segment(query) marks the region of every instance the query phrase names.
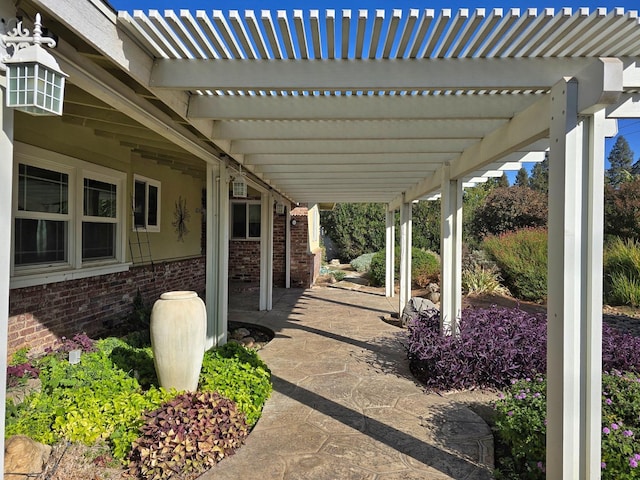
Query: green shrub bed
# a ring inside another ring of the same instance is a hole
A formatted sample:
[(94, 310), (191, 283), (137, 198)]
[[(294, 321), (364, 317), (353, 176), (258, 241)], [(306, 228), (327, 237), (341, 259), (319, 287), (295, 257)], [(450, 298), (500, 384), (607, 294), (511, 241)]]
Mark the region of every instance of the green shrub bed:
[(635, 307), (640, 306), (640, 242), (631, 239), (625, 240), (615, 237), (607, 243), (604, 250), (603, 263), (605, 275), (604, 282), (605, 298), (608, 303), (614, 305), (627, 305)]
[[(421, 287), (426, 287), (429, 283), (438, 282), (440, 271), (440, 261), (438, 256), (432, 252), (413, 247), (412, 250), (412, 258), (411, 262), (412, 266), (412, 282)], [(374, 254), (370, 263), (370, 277), (373, 285), (380, 286), (385, 284), (386, 266), (386, 252), (383, 250)], [(399, 276), (400, 260), (400, 249), (395, 247), (395, 269), (394, 276), (396, 280)]]
[[(28, 360), (23, 350), (8, 369), (8, 380), (15, 385), (35, 377), (41, 380), (41, 390), (29, 395), (18, 405), (7, 399), (5, 436), (23, 434), (45, 444), (53, 444), (64, 440), (88, 445), (107, 440), (114, 458), (129, 465), (129, 470), (140, 478), (168, 478), (175, 469), (198, 472), (231, 452), (240, 445), (250, 428), (255, 424), (272, 389), (269, 369), (254, 351), (237, 344), (229, 344), (205, 353), (198, 392), (186, 394), (157, 387), (152, 351), (149, 346), (133, 346), (136, 342), (112, 337), (94, 342), (84, 335), (76, 335), (73, 339), (64, 341), (60, 348), (34, 360)], [(154, 451), (155, 446), (171, 431), (178, 432), (187, 427), (176, 412), (185, 413), (194, 423), (194, 437), (179, 435), (172, 437), (172, 447), (178, 453), (169, 456), (165, 450)], [(69, 364), (67, 351), (79, 347), (83, 350), (79, 364)], [(202, 455), (191, 454), (194, 441), (207, 447)], [(210, 446), (205, 440), (212, 432), (221, 441)], [(210, 418), (204, 423), (196, 420), (203, 411)]]

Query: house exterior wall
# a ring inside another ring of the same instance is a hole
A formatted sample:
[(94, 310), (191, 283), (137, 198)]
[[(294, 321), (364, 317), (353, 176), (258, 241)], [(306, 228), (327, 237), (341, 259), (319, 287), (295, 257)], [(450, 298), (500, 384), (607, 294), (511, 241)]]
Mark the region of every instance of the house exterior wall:
[[(93, 130), (51, 117), (37, 117), (16, 113), (15, 145), (18, 161), (53, 162), (57, 165), (90, 165), (116, 172), (124, 178), (122, 185), (122, 216), (118, 223), (122, 248), (120, 260), (106, 261), (95, 266), (83, 262), (82, 268), (61, 265), (39, 266), (34, 270), (16, 269), (12, 272), (10, 295), (8, 355), (24, 346), (38, 351), (53, 345), (58, 338), (81, 332), (94, 336), (123, 321), (133, 311), (133, 301), (139, 288), (145, 302), (150, 305), (166, 290), (193, 290), (205, 294), (205, 261), (201, 251), (202, 223), (202, 191), (205, 187), (204, 178), (189, 175), (131, 153), (116, 140), (95, 135)], [(134, 174), (160, 182), (160, 227), (158, 232), (141, 233), (134, 230), (132, 206)], [(175, 205), (178, 198), (184, 198), (189, 216), (185, 223), (188, 233), (179, 241), (175, 227)], [(81, 217), (74, 217), (68, 222), (71, 233), (76, 229)], [(140, 248), (146, 250), (144, 259), (137, 252)], [(77, 254), (71, 249), (69, 256)], [(77, 250), (76, 242), (70, 245)]]
[(8, 330), (8, 355), (23, 347), (27, 347), (37, 352), (54, 345), (57, 340), (63, 336), (69, 338), (78, 333), (83, 332), (92, 337), (106, 332), (126, 320), (133, 311), (133, 302), (139, 288), (145, 305), (150, 306), (164, 291), (181, 290), (192, 290), (204, 297), (205, 283), (205, 256), (156, 264), (132, 268), (128, 271), (76, 280), (34, 286), (10, 290)]

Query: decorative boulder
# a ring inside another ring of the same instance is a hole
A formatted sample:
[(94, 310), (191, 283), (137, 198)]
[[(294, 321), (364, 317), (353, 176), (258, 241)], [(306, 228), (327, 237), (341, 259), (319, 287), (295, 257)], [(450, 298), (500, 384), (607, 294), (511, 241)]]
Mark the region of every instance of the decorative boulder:
[(4, 472), (4, 480), (23, 480), (27, 478), (34, 478), (39, 476), (49, 459), (51, 453), (52, 447), (35, 441), (28, 437), (23, 435), (17, 435), (9, 438), (5, 441)]
[(414, 318), (420, 313), (426, 311), (433, 310), (437, 310), (436, 305), (431, 301), (427, 299), (420, 297), (412, 297), (406, 305), (402, 312), (401, 319), (401, 326), (406, 327), (410, 321)]

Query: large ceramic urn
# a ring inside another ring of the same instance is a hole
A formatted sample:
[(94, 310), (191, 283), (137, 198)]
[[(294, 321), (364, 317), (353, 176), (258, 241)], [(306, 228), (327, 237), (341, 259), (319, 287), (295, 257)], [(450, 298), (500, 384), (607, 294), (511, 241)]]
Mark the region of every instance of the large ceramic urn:
[(160, 386), (167, 389), (174, 388), (178, 390), (196, 391), (205, 349), (206, 323), (206, 309), (204, 303), (194, 291), (174, 291), (163, 293), (153, 306), (151, 314), (150, 329), (151, 343), (154, 356), (154, 363)]

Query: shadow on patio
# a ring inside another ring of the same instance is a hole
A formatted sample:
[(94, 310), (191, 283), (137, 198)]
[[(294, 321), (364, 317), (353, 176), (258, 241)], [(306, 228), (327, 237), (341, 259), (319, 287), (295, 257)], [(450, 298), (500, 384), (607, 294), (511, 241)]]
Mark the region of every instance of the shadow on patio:
[(243, 448), (200, 478), (206, 480), (215, 478), (272, 479), (374, 479), (379, 480), (412, 479), (490, 479), (493, 465), (493, 442), (489, 428), (476, 414), (462, 405), (437, 395), (427, 395), (413, 380), (409, 371), (399, 329), (384, 322), (381, 317), (394, 311), (395, 303), (384, 297), (324, 287), (316, 287), (306, 290), (275, 289), (273, 311), (257, 312), (256, 292), (234, 293), (230, 301), (230, 320), (261, 324), (275, 331), (277, 337), (259, 353), (273, 372), (274, 392), (267, 402), (262, 416)]

